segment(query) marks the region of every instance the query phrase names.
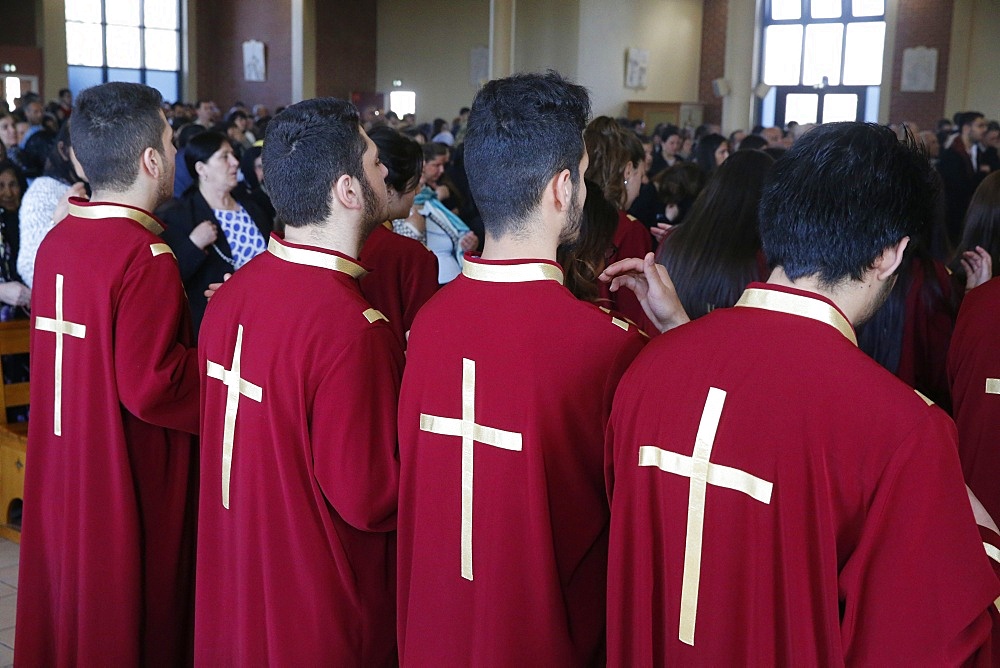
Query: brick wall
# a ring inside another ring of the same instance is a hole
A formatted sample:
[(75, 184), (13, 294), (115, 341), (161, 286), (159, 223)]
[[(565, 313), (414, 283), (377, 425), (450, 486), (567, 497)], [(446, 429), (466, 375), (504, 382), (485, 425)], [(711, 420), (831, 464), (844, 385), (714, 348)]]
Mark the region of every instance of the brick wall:
[[(712, 81), (724, 75), (726, 43), (726, 29), (729, 0), (704, 0), (699, 82), (699, 101), (705, 104), (704, 123), (722, 123), (722, 98), (716, 97), (712, 87)], [(732, 128), (724, 128), (725, 132)]]
[[(896, 123), (906, 121), (915, 123), (922, 129), (932, 129), (938, 119), (951, 115), (955, 110), (944, 109), (945, 102), (954, 0), (899, 0), (896, 41), (893, 54), (892, 85), (889, 122)], [(922, 46), (938, 49), (937, 78), (934, 92), (900, 92), (900, 87), (904, 49)]]

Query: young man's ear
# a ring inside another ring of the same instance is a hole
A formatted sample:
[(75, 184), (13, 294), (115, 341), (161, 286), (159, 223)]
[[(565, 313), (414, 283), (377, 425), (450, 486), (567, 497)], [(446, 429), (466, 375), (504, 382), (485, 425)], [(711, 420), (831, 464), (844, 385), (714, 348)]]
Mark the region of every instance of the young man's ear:
[(905, 251), (908, 245), (910, 239), (907, 235), (894, 245), (887, 247), (877, 259), (874, 264), (874, 268), (876, 272), (876, 278), (881, 281), (887, 280), (896, 272), (903, 260)]

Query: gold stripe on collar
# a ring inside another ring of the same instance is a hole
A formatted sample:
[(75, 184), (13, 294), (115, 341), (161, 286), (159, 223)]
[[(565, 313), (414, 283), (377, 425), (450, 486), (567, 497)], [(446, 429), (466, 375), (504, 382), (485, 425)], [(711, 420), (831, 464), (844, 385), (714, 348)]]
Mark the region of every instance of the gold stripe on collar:
[(163, 226), (150, 215), (133, 208), (111, 204), (101, 204), (86, 206), (70, 203), (68, 213), (76, 217), (86, 219), (126, 218), (137, 222), (150, 232), (159, 236), (163, 231)]
[(546, 263), (530, 263), (507, 265), (486, 264), (467, 261), (463, 263), (462, 273), (469, 278), (481, 281), (499, 283), (514, 283), (547, 280), (553, 280), (562, 285), (564, 280), (563, 272), (558, 266)]
[(368, 272), (359, 265), (344, 258), (309, 249), (286, 246), (272, 237), (268, 244), (268, 251), (280, 259), (296, 264), (311, 266), (344, 273), (358, 280)]
[(787, 313), (815, 320), (830, 325), (836, 329), (855, 345), (857, 345), (856, 335), (850, 323), (841, 313), (831, 306), (817, 299), (789, 293), (756, 288), (750, 288), (745, 291), (735, 306), (740, 307), (749, 307)]

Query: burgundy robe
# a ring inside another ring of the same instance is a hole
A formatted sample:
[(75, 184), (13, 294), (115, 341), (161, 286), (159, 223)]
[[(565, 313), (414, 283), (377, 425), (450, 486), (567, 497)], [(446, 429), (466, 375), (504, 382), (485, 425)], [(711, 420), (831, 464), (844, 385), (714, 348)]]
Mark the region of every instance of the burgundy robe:
[(945, 267), (941, 262), (933, 261), (934, 274), (930, 278), (926, 275), (921, 262), (915, 258), (912, 262), (913, 277), (906, 298), (900, 359), (897, 376), (906, 383), (922, 392), (946, 411), (952, 410), (946, 368), (946, 359), (955, 322), (955, 310), (953, 292), (953, 284)]
[[(617, 227), (613, 239), (613, 252), (607, 260), (608, 265), (622, 259), (633, 258), (642, 258), (652, 250), (652, 238), (647, 228), (635, 218), (620, 209)], [(616, 292), (610, 292), (610, 284), (599, 281), (599, 292), (602, 302), (606, 307), (623, 315), (649, 336), (655, 336), (659, 332), (645, 314), (639, 301), (631, 290), (623, 289)]]
[(467, 255), (462, 275), (440, 290), (418, 314), (410, 337), (400, 402), (399, 629), (400, 658), (403, 666), (520, 665), (589, 665), (603, 662), (605, 646), (604, 618), (608, 508), (603, 486), (603, 434), (617, 380), (643, 344), (634, 327), (574, 297), (562, 284), (562, 268), (548, 261), (487, 261)]
[(162, 225), (148, 212), (120, 205), (72, 200), (69, 215), (48, 233), (36, 259), (32, 307), (31, 358), (31, 400), (18, 597), (16, 661), (19, 665), (182, 665), (189, 663), (197, 477), (194, 437), (198, 424), (198, 380), (196, 350), (191, 347), (190, 316), (176, 261), (158, 235)]
[(361, 248), (359, 262), (372, 270), (360, 280), (362, 292), (367, 301), (387, 318), (402, 347), (406, 349), (406, 335), (412, 325), (416, 312), (438, 289), (438, 268), (435, 254), (418, 241), (395, 233), (389, 223), (385, 223), (374, 230)]
[(958, 463), (954, 426), (948, 417), (857, 349), (851, 324), (832, 304), (816, 294), (754, 282), (734, 308), (721, 309), (654, 339), (622, 378), (608, 429), (609, 462), (608, 488), (612, 498), (608, 615), (609, 665), (954, 665), (970, 659), (988, 663), (992, 617), (1000, 586), (983, 549)]
[(389, 325), (363, 298), (356, 279), (365, 271), (349, 258), (331, 251), (287, 243), (272, 235), (267, 252), (253, 259), (220, 288), (209, 304), (198, 341), (202, 373), (201, 501), (199, 510), (195, 626), (195, 660), (203, 666), (382, 666), (395, 662), (394, 613), (394, 536), (398, 482), (395, 412), (403, 355)]
[(959, 455), (966, 482), (992, 517), (1000, 517), (1000, 278), (995, 278), (966, 294), (960, 309), (948, 357), (948, 370), (953, 403), (953, 411), (959, 434)]

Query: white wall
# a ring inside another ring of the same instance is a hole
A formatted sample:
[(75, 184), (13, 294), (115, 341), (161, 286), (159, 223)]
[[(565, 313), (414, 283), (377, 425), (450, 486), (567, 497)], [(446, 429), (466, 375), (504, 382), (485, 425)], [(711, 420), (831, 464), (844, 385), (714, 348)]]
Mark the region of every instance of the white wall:
[[(633, 0), (629, 2), (610, 2), (606, 0), (579, 0), (578, 82), (590, 88), (595, 115), (623, 116), (628, 101), (696, 101), (698, 96), (703, 6), (702, 0)], [(642, 90), (627, 89), (624, 85), (626, 51), (630, 46), (649, 50), (648, 87)]]
[(990, 119), (1000, 118), (1000, 38), (1000, 3), (995, 0), (956, 0), (952, 28), (945, 115), (951, 117), (956, 111), (975, 110), (982, 112)]
[(489, 0), (378, 0), (376, 89), (387, 93), (393, 90), (392, 82), (397, 79), (402, 81), (402, 89), (416, 91), (416, 115), (419, 122), (431, 122), (436, 117), (442, 117), (450, 123), (461, 107), (470, 105), (478, 88), (470, 83), (470, 53), (472, 48), (489, 46)]
[(542, 72), (548, 69), (554, 69), (568, 78), (576, 81), (578, 70), (579, 33), (576, 29), (581, 19), (578, 0), (518, 0), (516, 4), (514, 70), (518, 72)]

